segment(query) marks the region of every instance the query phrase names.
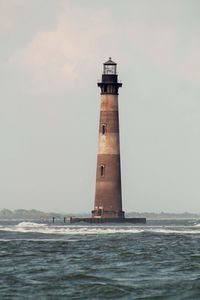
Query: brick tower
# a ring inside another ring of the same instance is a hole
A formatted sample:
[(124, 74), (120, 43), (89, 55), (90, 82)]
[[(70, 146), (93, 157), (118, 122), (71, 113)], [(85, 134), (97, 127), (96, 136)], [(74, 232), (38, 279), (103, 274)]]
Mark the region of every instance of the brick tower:
[(102, 80), (98, 84), (101, 90), (100, 103), (100, 110), (99, 133), (97, 162), (96, 179), (96, 188), (94, 208), (92, 215), (93, 218), (105, 218), (124, 219), (124, 213), (122, 210), (121, 178), (120, 159), (119, 121), (118, 106), (118, 90), (123, 84), (118, 82), (117, 68), (117, 64), (110, 59), (104, 63), (103, 68)]
[(99, 133), (96, 178), (96, 187), (94, 207), (91, 217), (82, 218), (76, 217), (70, 217), (70, 222), (73, 223), (79, 222), (96, 223), (104, 223), (108, 222), (119, 223), (146, 223), (146, 218), (125, 218), (122, 208), (121, 178), (120, 157), (119, 123), (118, 104), (118, 90), (123, 84), (118, 82), (117, 68), (117, 64), (110, 59), (103, 64), (103, 69), (102, 80), (97, 84), (100, 88), (101, 92), (100, 101), (100, 110)]

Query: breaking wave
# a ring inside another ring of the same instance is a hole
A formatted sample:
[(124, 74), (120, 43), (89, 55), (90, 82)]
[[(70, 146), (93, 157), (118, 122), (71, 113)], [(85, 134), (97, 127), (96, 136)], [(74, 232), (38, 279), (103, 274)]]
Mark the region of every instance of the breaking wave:
[(0, 226), (0, 231), (27, 233), (55, 234), (58, 235), (86, 235), (109, 234), (120, 234), (124, 233), (129, 234), (152, 233), (159, 234), (200, 234), (200, 224), (196, 224), (192, 226), (182, 226), (184, 227), (177, 226), (171, 227), (173, 226), (147, 226), (149, 225), (139, 226), (128, 225), (124, 226), (122, 225), (112, 226), (108, 226), (99, 225), (101, 226), (81, 225), (51, 225), (42, 223), (28, 222), (22, 222), (18, 224), (10, 226)]
[(90, 234), (103, 234), (124, 233), (139, 233), (144, 231), (144, 230), (140, 228), (126, 227), (127, 228), (111, 226), (107, 227), (99, 226), (96, 227), (92, 226), (82, 226), (78, 225), (74, 226), (67, 226), (58, 225), (54, 226), (54, 225), (43, 224), (31, 222), (22, 222), (14, 226), (5, 227), (1, 226), (0, 231), (4, 231), (21, 232), (23, 233), (28, 232), (40, 233), (49, 234), (79, 234), (83, 235)]
[(47, 226), (47, 224), (36, 223), (32, 222), (22, 222), (16, 225), (17, 228), (33, 228), (33, 227), (35, 228)]

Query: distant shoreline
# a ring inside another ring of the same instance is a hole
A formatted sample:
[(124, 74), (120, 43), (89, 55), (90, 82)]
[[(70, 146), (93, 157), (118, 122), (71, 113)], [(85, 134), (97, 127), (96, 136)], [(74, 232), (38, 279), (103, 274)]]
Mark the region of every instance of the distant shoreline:
[[(29, 210), (22, 209), (12, 210), (6, 209), (2, 209), (0, 212), (0, 219), (22, 219), (30, 220), (37, 219), (51, 219), (54, 217), (57, 219), (63, 219), (64, 217), (68, 218), (71, 216), (84, 217), (88, 217), (91, 215), (87, 213), (81, 213), (83, 214), (77, 213), (59, 213), (49, 212), (49, 213), (33, 209)], [(162, 213), (146, 212), (142, 213), (138, 212), (128, 212), (127, 214), (126, 212), (126, 217), (131, 217), (135, 218), (140, 217), (144, 217), (148, 219), (149, 220), (163, 220), (182, 219), (200, 219), (200, 214), (191, 213), (187, 212), (181, 213), (170, 213), (160, 212)]]

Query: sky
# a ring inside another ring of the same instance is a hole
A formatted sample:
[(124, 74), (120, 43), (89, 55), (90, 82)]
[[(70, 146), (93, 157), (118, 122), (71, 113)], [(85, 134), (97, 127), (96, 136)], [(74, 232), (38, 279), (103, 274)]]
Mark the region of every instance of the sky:
[(100, 0), (0, 0), (0, 196), (0, 208), (17, 209), (21, 208), (70, 213), (90, 212), (93, 208), (95, 185), (100, 95), (97, 82), (101, 77), (102, 65), (110, 56), (118, 65), (118, 73), (124, 87), (119, 91), (120, 119), (120, 136), (122, 179), (123, 209), (128, 212), (132, 211), (145, 212), (193, 212), (200, 213), (200, 33), (200, 0)]

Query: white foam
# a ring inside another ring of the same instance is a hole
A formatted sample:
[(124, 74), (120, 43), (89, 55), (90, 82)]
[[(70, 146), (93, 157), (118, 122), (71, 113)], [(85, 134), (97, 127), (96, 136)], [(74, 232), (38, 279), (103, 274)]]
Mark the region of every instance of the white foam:
[(191, 227), (187, 226), (173, 226), (175, 227), (169, 226), (164, 227), (162, 226), (130, 226), (132, 225), (124, 226), (101, 226), (103, 225), (98, 226), (94, 226), (88, 225), (89, 226), (79, 225), (50, 225), (41, 223), (27, 222), (23, 222), (12, 226), (6, 226), (8, 227), (1, 226), (0, 229), (2, 231), (16, 232), (23, 233), (39, 233), (43, 234), (66, 235), (86, 235), (109, 234), (120, 234), (124, 233), (135, 234), (146, 232), (148, 233), (169, 234), (200, 234), (200, 230), (196, 229), (196, 227), (200, 227), (200, 224), (197, 224)]
[(158, 229), (147, 230), (153, 233), (157, 233), (170, 234), (200, 234), (200, 230), (185, 229), (185, 228), (181, 230), (174, 229), (162, 228), (156, 228)]
[(129, 227), (105, 227), (101, 226), (97, 227), (89, 226), (58, 226), (60, 225), (52, 226), (54, 225), (48, 226), (47, 224), (43, 224), (28, 222), (22, 222), (15, 226), (3, 227), (0, 230), (2, 231), (19, 232), (23, 233), (30, 232), (34, 233), (55, 234), (61, 234), (82, 235), (101, 234), (105, 234), (126, 233), (139, 233), (144, 231), (144, 229)]
[(22, 222), (18, 224), (17, 223), (16, 227), (21, 228), (33, 228), (37, 227), (35, 228), (47, 226), (47, 224), (38, 223), (30, 222)]

